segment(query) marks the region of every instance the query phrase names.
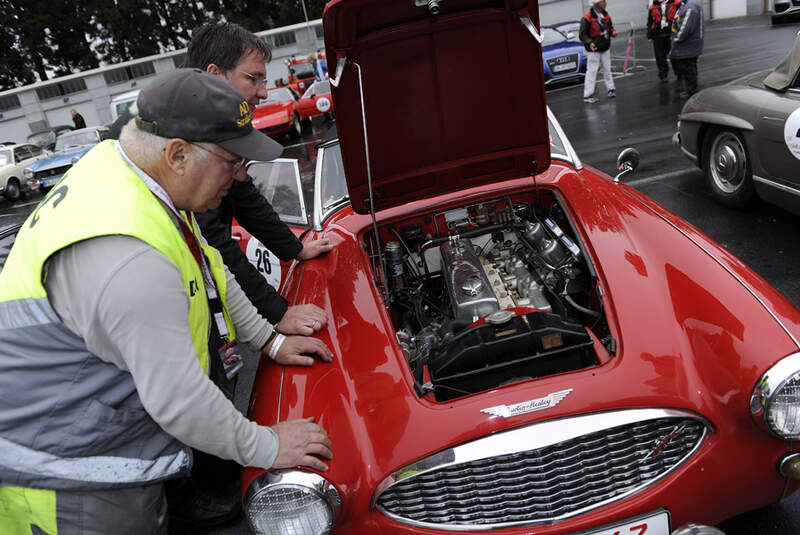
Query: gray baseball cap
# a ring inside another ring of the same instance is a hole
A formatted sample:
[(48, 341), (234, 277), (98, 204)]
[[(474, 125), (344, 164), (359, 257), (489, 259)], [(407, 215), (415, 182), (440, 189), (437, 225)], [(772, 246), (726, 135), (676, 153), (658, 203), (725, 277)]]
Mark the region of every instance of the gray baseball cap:
[(167, 138), (179, 138), (193, 142), (207, 142), (216, 144), (239, 156), (252, 160), (273, 160), (283, 152), (283, 146), (252, 127), (252, 110), (243, 95), (224, 79), (196, 68), (180, 68), (161, 74), (140, 91), (137, 101), (138, 113), (136, 124), (139, 129)]

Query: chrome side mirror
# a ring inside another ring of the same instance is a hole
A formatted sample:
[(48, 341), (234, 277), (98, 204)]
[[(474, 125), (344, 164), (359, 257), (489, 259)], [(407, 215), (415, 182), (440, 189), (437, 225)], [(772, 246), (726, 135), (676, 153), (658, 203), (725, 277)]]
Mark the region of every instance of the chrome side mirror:
[(640, 154), (635, 148), (625, 148), (619, 155), (616, 162), (616, 166), (619, 173), (614, 178), (614, 183), (619, 182), (621, 176), (629, 172), (635, 171), (639, 164), (640, 160)]

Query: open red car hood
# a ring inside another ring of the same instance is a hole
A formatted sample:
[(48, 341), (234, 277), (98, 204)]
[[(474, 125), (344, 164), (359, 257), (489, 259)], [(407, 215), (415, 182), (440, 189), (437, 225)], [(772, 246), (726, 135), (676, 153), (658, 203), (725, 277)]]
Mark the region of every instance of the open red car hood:
[[(536, 173), (546, 170), (550, 162), (541, 47), (533, 35), (539, 31), (538, 0), (442, 0), (438, 15), (432, 15), (427, 1), (416, 0), (332, 0), (325, 9), (323, 23), (329, 68), (334, 83), (333, 98), (345, 171), (352, 207), (361, 214), (460, 189)], [(370, 203), (369, 180), (374, 198)]]

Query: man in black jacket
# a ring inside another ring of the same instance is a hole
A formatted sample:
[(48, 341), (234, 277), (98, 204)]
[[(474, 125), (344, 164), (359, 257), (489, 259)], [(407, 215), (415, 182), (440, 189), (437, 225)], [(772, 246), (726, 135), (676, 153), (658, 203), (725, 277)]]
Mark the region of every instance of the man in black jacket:
[(74, 125), (74, 129), (81, 129), (87, 127), (84, 118), (74, 109), (70, 110)]
[[(290, 306), (252, 265), (231, 236), (232, 219), (236, 220), (280, 259), (286, 261), (293, 259), (307, 260), (329, 251), (332, 247), (327, 239), (315, 240), (302, 244), (282, 221), (248, 176), (244, 182), (235, 181), (217, 209), (196, 214), (196, 218), (207, 241), (220, 251), (224, 262), (255, 307), (282, 334), (312, 335), (326, 326), (327, 318), (323, 310), (312, 304)], [(226, 80), (242, 94), (252, 110), (266, 94), (266, 64), (271, 58), (271, 51), (264, 41), (239, 25), (228, 23), (208, 23), (194, 31), (183, 67), (199, 68)], [(167, 488), (171, 520), (192, 526), (210, 526), (229, 522), (241, 510), (237, 500), (229, 500), (236, 492), (213, 496), (211, 492), (222, 487), (235, 488), (239, 466), (196, 452), (191, 480), (180, 480)], [(228, 398), (232, 400), (235, 383), (227, 379), (217, 358), (211, 359), (210, 377)], [(279, 157), (284, 147), (274, 141), (274, 153), (271, 158)], [(219, 348), (212, 348), (211, 355)]]
[[(222, 253), (224, 261), (259, 312), (284, 333), (310, 335), (324, 327), (327, 318), (320, 309), (312, 305), (290, 306), (264, 279), (248, 260), (231, 236), (231, 225), (234, 218), (283, 262), (293, 259), (308, 260), (328, 251), (332, 247), (327, 239), (311, 241), (303, 245), (279, 218), (268, 201), (260, 193), (252, 181), (248, 179), (233, 186), (218, 209), (196, 215), (205, 239)], [(184, 66), (202, 69), (226, 79), (243, 94), (252, 109), (266, 96), (266, 64), (271, 58), (271, 51), (264, 41), (238, 25), (227, 23), (209, 23), (196, 30), (189, 45)], [(276, 158), (283, 149), (276, 141)]]
[(663, 84), (668, 81), (668, 71), (669, 71), (667, 59), (671, 46), (671, 28), (673, 20), (680, 4), (680, 0), (651, 0), (648, 7), (647, 36), (648, 40), (653, 44), (655, 57), (659, 78)]

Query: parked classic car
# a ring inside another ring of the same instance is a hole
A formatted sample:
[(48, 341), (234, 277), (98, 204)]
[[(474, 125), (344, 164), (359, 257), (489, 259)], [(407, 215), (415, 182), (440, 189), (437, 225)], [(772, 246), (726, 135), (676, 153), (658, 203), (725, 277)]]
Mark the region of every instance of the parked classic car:
[(797, 37), (791, 51), (775, 69), (758, 72), (719, 86), (707, 88), (693, 95), (685, 104), (679, 116), (679, 130), (675, 138), (684, 154), (702, 168), (714, 198), (723, 205), (740, 208), (746, 206), (756, 195), (796, 213), (800, 213), (800, 77), (800, 37)]
[(333, 118), (333, 102), (331, 98), (330, 80), (324, 80), (322, 81), (316, 81), (311, 84), (297, 103), (297, 108), (301, 121), (308, 123), (312, 117), (319, 115), (324, 115), (329, 118)]
[(299, 97), (290, 87), (280, 87), (268, 90), (267, 99), (262, 99), (259, 104), (254, 110), (252, 123), (254, 128), (258, 129), (267, 134), (276, 137), (287, 133), (296, 139), (302, 135), (302, 126), (299, 114), (296, 109)]
[(73, 126), (69, 125), (60, 125), (56, 126), (50, 127), (31, 133), (27, 138), (27, 142), (34, 144), (51, 151), (54, 149), (57, 136), (73, 130)]
[(46, 193), (57, 183), (70, 167), (95, 145), (101, 141), (108, 138), (109, 129), (104, 126), (94, 126), (76, 130), (63, 134), (57, 138), (54, 153), (32, 164), (25, 169), (24, 175), (30, 189), (39, 189), (42, 193)]
[[(261, 425), (314, 416), (330, 435), (334, 456), (324, 474), (305, 468), (242, 471), (245, 515), (257, 533), (442, 535), (449, 533), (628, 535), (711, 534), (723, 519), (776, 501), (797, 490), (800, 387), (800, 312), (737, 258), (690, 225), (626, 184), (583, 165), (546, 105), (536, 2), (455, 0), (436, 6), (361, 0), (333, 0), (322, 15), (332, 79), (339, 137), (318, 147), (310, 226), (293, 220), (304, 241), (326, 236), (335, 246), (326, 256), (291, 264), (279, 289), (294, 304), (314, 303), (331, 318), (320, 337), (335, 354), (333, 362), (285, 368), (263, 360), (255, 378), (248, 416)], [(636, 154), (628, 149), (619, 156), (621, 175), (636, 167)], [(295, 190), (294, 215), (303, 214), (304, 195)]]
[(543, 39), (542, 44), (543, 64), (546, 84), (572, 79), (581, 79), (585, 76), (587, 60), (584, 45), (579, 41), (572, 40), (564, 33), (557, 28), (544, 26), (542, 30)]
[(24, 178), (24, 172), (26, 168), (50, 153), (38, 145), (28, 143), (26, 144), (3, 144), (0, 148), (0, 191), (8, 201), (13, 202), (20, 198), (24, 191), (29, 190), (27, 182)]
[(795, 0), (771, 0), (772, 4), (772, 15), (771, 19), (773, 24), (778, 23), (787, 22), (800, 15), (800, 3)]

